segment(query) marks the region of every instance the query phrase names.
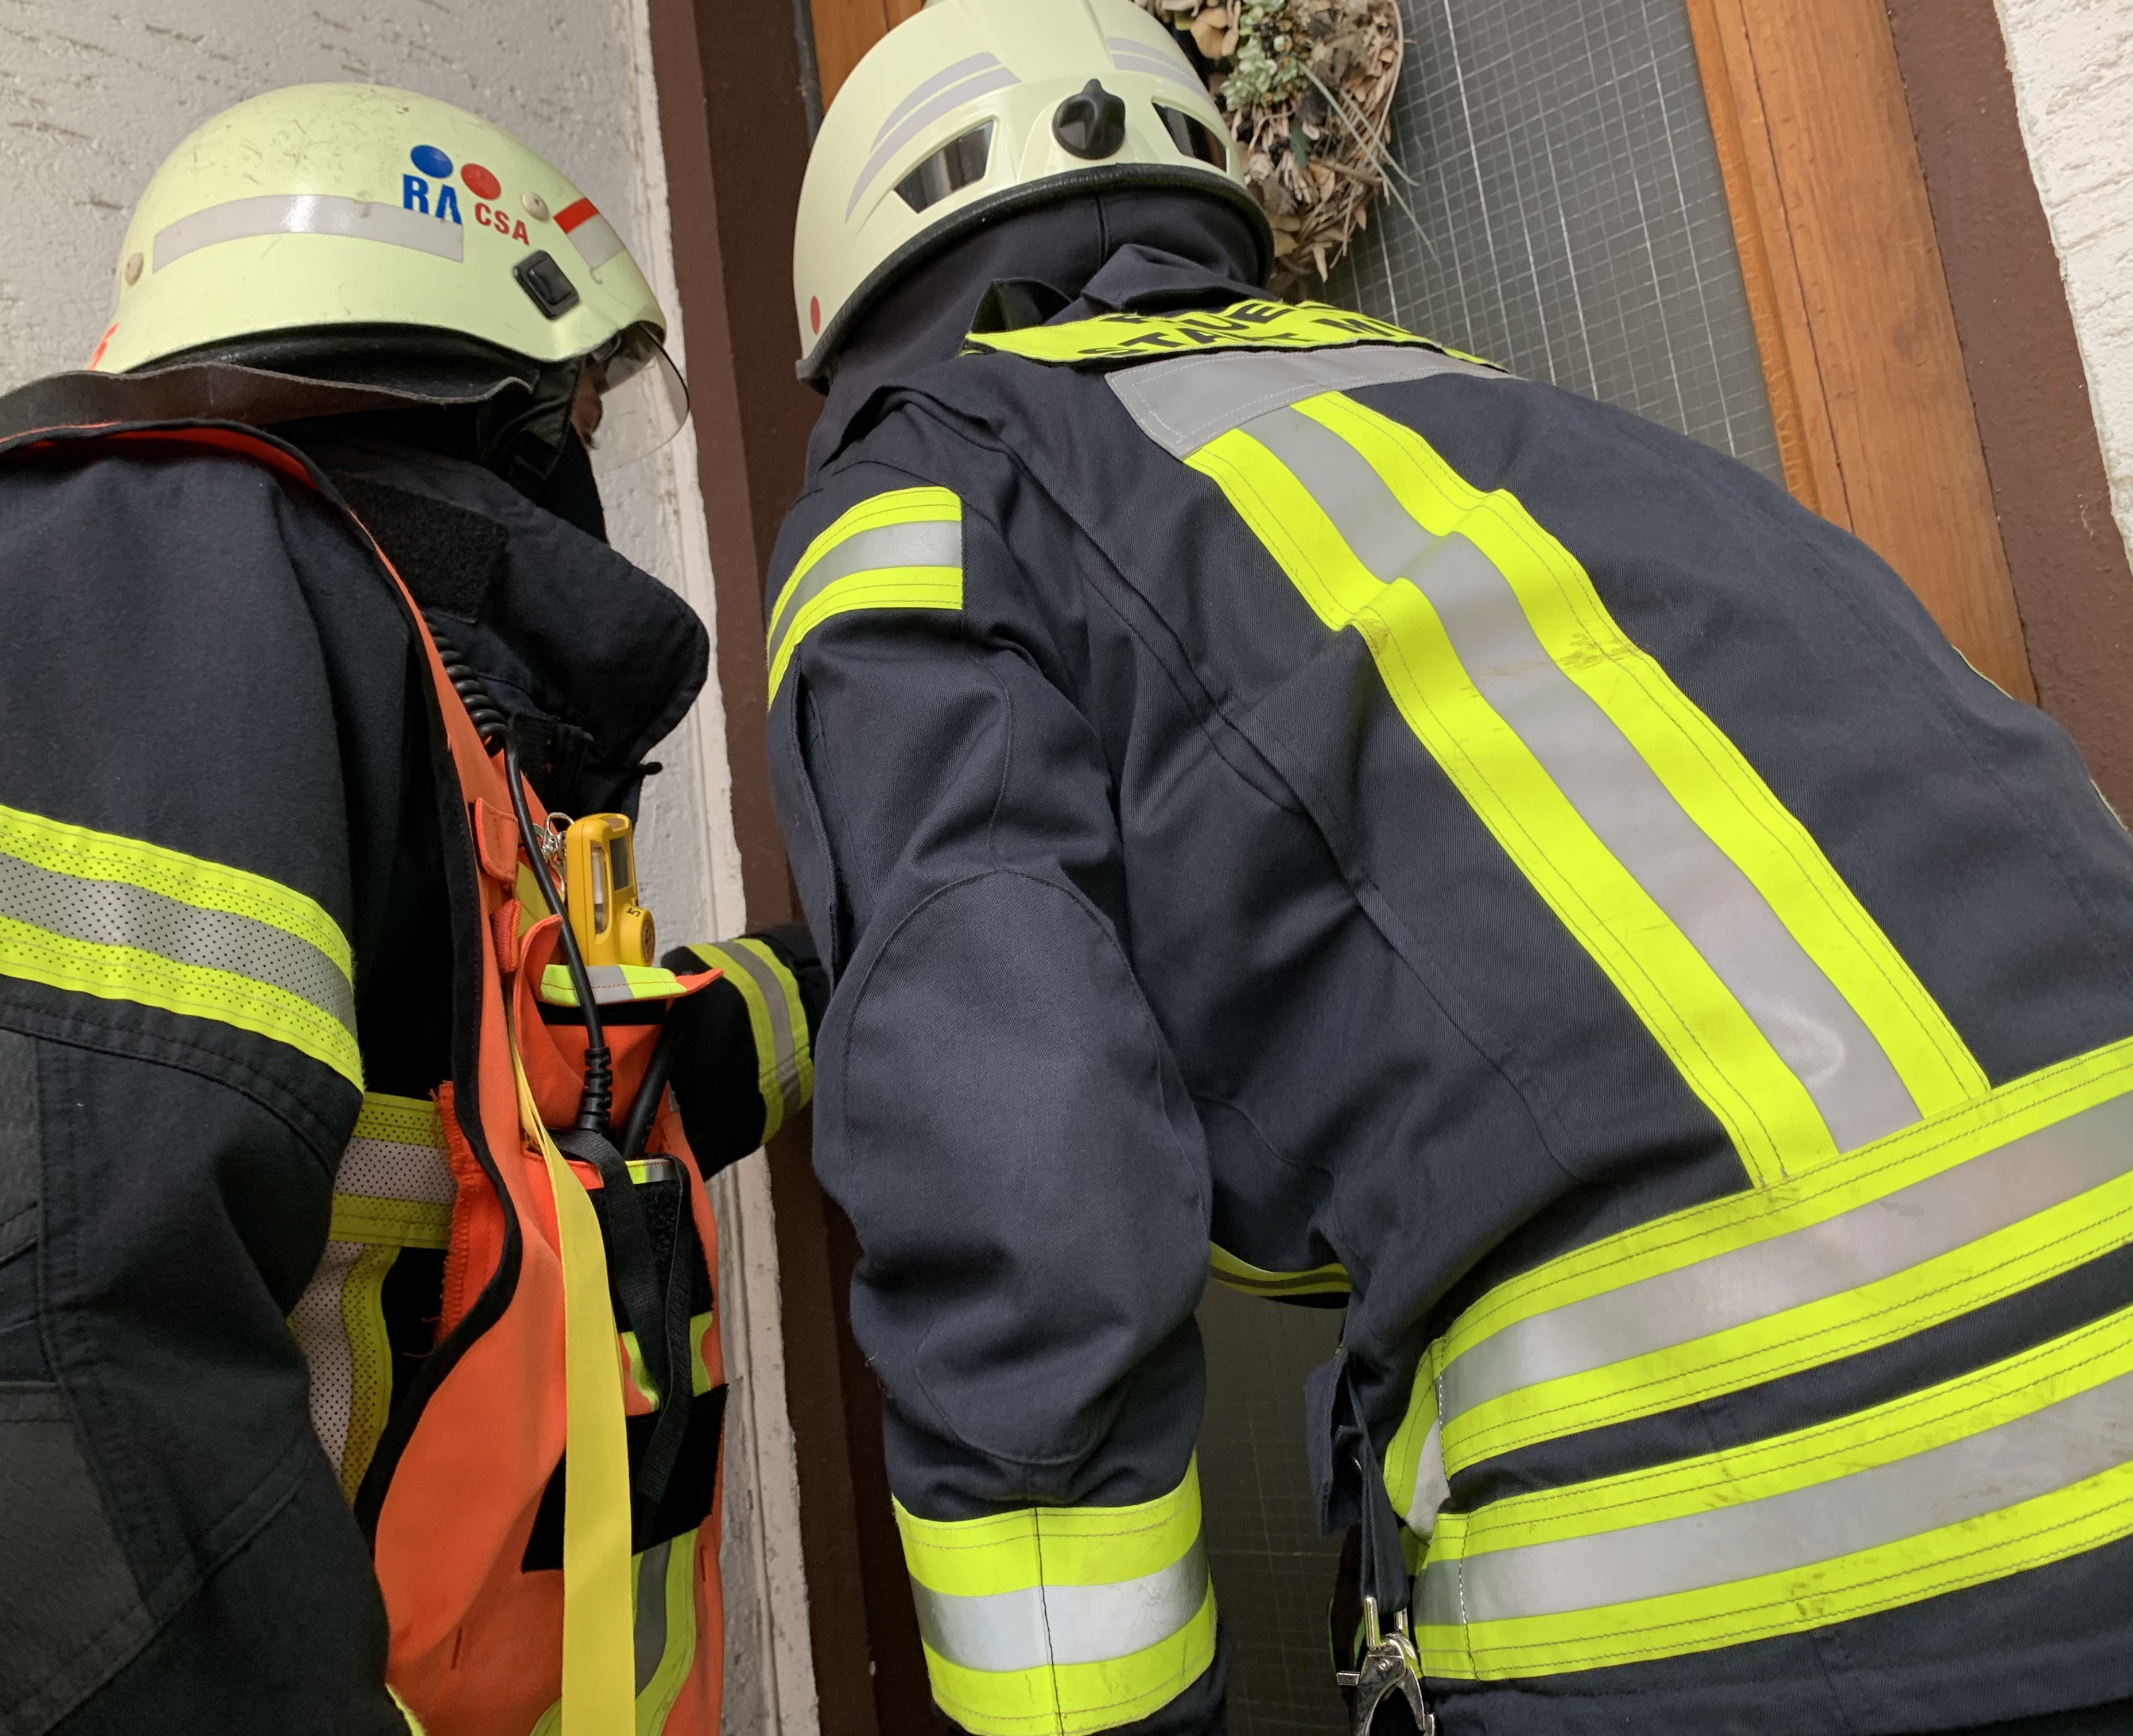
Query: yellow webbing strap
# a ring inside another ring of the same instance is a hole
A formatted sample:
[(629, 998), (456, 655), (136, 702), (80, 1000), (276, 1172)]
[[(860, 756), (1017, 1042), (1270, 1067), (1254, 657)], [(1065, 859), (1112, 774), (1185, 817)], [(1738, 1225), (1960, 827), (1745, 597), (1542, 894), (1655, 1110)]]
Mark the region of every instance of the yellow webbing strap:
[(567, 1446), (571, 1470), (566, 1489), (563, 1556), (564, 1596), (561, 1736), (633, 1736), (635, 1732), (629, 1483), (623, 1404), (605, 1258), (597, 1218), (587, 1194), (540, 1119), (514, 1038), (511, 1044), (522, 1126), (541, 1150), (554, 1196), (564, 1287)]
[(1218, 1244), (1210, 1242), (1210, 1275), (1217, 1282), (1243, 1293), (1270, 1298), (1347, 1294), (1353, 1290), (1352, 1281), (1345, 1267), (1337, 1261), (1307, 1271), (1280, 1271), (1260, 1268), (1241, 1259)]

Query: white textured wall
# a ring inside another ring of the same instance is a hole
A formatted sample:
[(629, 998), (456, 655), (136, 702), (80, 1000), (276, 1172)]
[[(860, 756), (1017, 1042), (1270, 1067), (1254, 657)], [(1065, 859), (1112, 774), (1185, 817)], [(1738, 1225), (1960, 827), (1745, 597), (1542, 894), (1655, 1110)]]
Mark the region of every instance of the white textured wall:
[(2133, 547), (2133, 0), (1997, 0), (2025, 137), (2040, 197), (2057, 246), (2094, 407), (2121, 533)]
[[(0, 183), (8, 242), (0, 251), (0, 390), (84, 362), (106, 322), (113, 267), (134, 197), (166, 154), (203, 119), (247, 96), (288, 84), (344, 79), (397, 85), (452, 102), (506, 126), (558, 164), (615, 223), (672, 316), (677, 313), (643, 0), (0, 0)], [(812, 1729), (815, 1721), (783, 1373), (767, 1177), (758, 1158), (720, 1178), (714, 1191), (722, 1223), (720, 1324), (738, 1401), (729, 1406), (725, 1491), (729, 1656), (726, 1728), (741, 1736)], [(648, 897), (668, 937), (722, 938), (744, 926), (716, 675), (691, 718), (659, 751), (668, 770), (647, 788), (641, 857)], [(602, 482), (614, 543), (713, 619), (711, 580), (692, 436), (686, 432), (664, 452)], [(686, 369), (686, 333), (671, 344)]]

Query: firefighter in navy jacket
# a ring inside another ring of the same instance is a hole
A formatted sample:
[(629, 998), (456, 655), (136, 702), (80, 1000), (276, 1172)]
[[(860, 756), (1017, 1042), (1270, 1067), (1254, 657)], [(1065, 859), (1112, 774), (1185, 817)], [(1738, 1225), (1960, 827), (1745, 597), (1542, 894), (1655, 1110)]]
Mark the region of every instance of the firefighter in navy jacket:
[(861, 1237), (853, 1324), (886, 1390), (889, 1473), (937, 1703), (985, 1735), (1220, 1728), (1223, 1674), (1192, 1461), (1202, 1382), (1192, 1311), (1208, 1275), (1274, 1295), (1347, 1295), (1342, 1355), (1311, 1383), (1308, 1428), (1324, 1519), (1360, 1525), (1365, 1697), (1407, 1701), (1411, 1669), (1452, 1732), (1952, 1731), (2065, 1713), (2052, 1730), (2123, 1728), (2133, 1677), (2133, 846), (2057, 726), (1973, 673), (1880, 560), (1736, 463), (1640, 421), (1351, 314), (1260, 299), (1265, 240), (1166, 32), (1123, 0), (942, 0), (892, 33), (845, 85), (816, 147), (795, 253), (804, 368), (829, 397), (766, 593), (772, 774), (798, 885), (835, 988), (818, 1045), (817, 1165)]
[[(448, 258), (438, 217), (356, 197), (369, 187), (448, 173), (569, 211), (567, 182), (508, 136), (441, 103), (365, 86), (325, 86), (254, 99), (189, 140), (144, 195), (120, 270), (120, 316), (90, 372), (57, 376), (0, 398), (0, 1729), (241, 1736), (531, 1729), (556, 1696), (560, 1636), (529, 1622), (518, 1664), (455, 1709), (388, 1661), (446, 1574), (416, 1574), (388, 1610), (368, 1553), (409, 1440), (530, 1282), (537, 1226), (517, 1219), (508, 1259), (455, 1273), (469, 1198), (495, 1208), (477, 1172), (449, 1166), (436, 1093), (474, 1094), (485, 948), (477, 854), (441, 709), (466, 698), (516, 740), (537, 798), (556, 812), (634, 813), (649, 751), (680, 722), (705, 680), (707, 635), (682, 600), (609, 547), (587, 446), (619, 458), (672, 431), (680, 384), (657, 351), (658, 309), (615, 241), (599, 284), (549, 225), (561, 288), (486, 229)], [(675, 1008), (679, 1116), (706, 1172), (747, 1153), (805, 1100), (819, 973), (804, 934), (782, 930), (672, 955), (652, 976), (701, 986)], [(717, 1608), (699, 1597), (690, 1539), (712, 1507), (720, 1391), (691, 1393), (672, 1501), (636, 1550), (619, 1647), (600, 1662), (651, 1729), (708, 1736), (717, 1726)], [(561, 1471), (489, 1429), (445, 1445), (529, 1521), (503, 1559), (444, 1564), (560, 1610), (538, 1511)], [(274, 151), (293, 118), (318, 147), (306, 165)], [(710, 1272), (674, 1280), (701, 1325)], [(457, 689), (433, 682), (430, 643), (450, 651)]]

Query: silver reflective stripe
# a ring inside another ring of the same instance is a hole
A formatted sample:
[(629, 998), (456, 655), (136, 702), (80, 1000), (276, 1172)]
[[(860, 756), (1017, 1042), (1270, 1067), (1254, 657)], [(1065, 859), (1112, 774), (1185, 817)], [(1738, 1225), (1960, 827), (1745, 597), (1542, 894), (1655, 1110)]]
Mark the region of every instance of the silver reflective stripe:
[(1147, 436), (1179, 459), (1254, 417), (1323, 393), (1432, 378), (1449, 374), (1501, 381), (1510, 377), (1498, 370), (1446, 355), (1423, 346), (1366, 345), (1343, 349), (1190, 356), (1120, 369), (1107, 376), (1112, 390)]
[(1494, 1398), (1543, 1382), (1593, 1371), (1869, 1285), (2004, 1229), (2133, 1171), (2133, 1095), (2100, 1104), (1830, 1219), (1553, 1309), (1505, 1328), (1457, 1356), (1442, 1372), (1438, 1387), (1445, 1414), (1455, 1418)]
[[(938, 93), (917, 104), (903, 118), (884, 124), (883, 135), (857, 177), (847, 208), (847, 219), (855, 211), (862, 197), (897, 154), (926, 128), (957, 108), (992, 91), (1014, 86), (1021, 82), (1015, 74), (989, 55), (974, 57), (976, 61), (990, 61), (990, 66), (975, 65), (970, 75), (940, 89)], [(938, 84), (948, 75), (943, 73), (930, 82)]]
[(826, 552), (803, 575), (778, 610), (766, 636), (773, 654), (799, 611), (831, 584), (856, 573), (884, 569), (916, 567), (961, 567), (963, 558), (961, 519), (916, 521), (884, 525), (858, 533)]
[(1130, 38), (1108, 36), (1105, 40), (1115, 65), (1121, 69), (1167, 79), (1204, 97), (1206, 87), (1194, 77), (1181, 56), (1174, 60), (1148, 44)]
[(354, 1036), (356, 1029), (354, 994), (351, 981), (333, 959), (296, 934), (243, 914), (196, 906), (126, 882), (82, 878), (47, 869), (0, 852), (0, 914), (79, 943), (132, 948), (173, 962), (228, 972), (286, 991), (336, 1020)]
[(1432, 1536), (1439, 1510), (1450, 1495), (1442, 1446), (1442, 1416), (1432, 1420), (1419, 1453), (1414, 1492), (1403, 1517), (1408, 1531), (1425, 1541)]
[(335, 1184), (338, 1194), (436, 1204), (452, 1204), (456, 1198), (456, 1187), (445, 1152), (434, 1147), (359, 1137), (352, 1140), (345, 1149)]
[(719, 949), (720, 954), (737, 962), (755, 984), (766, 1005), (773, 1040), (775, 1074), (787, 1119), (797, 1116), (802, 1106), (797, 1037), (781, 973), (746, 943), (737, 941)]
[(1360, 561), (1382, 580), (1408, 579), (1432, 601), (1460, 662), (1483, 697), (1513, 730), (1599, 839), (1691, 943), (1814, 1100), (1840, 1150), (1851, 1150), (1919, 1120), (1917, 1107), (1890, 1059), (1847, 1001), (1802, 948), (1740, 868), (1697, 827), (1603, 709), (1577, 686), (1542, 647), (1509, 583), (1475, 544), (1461, 535), (1438, 539), (1411, 518), (1365, 459), (1338, 435), (1294, 408), (1283, 408), (1243, 425), (1299, 479)]
[(634, 1628), (634, 1690), (640, 1695), (647, 1690), (663, 1659), (667, 1644), (667, 1594), (666, 1579), (669, 1557), (675, 1539), (667, 1539), (651, 1546), (643, 1552), (638, 1560)]
[(922, 1632), (927, 1645), (943, 1660), (970, 1670), (999, 1672), (1114, 1661), (1157, 1645), (1186, 1626), (1205, 1601), (1209, 1581), (1203, 1544), (1197, 1537), (1187, 1554), (1168, 1567), (1140, 1579), (1100, 1585), (1042, 1586), (984, 1596), (958, 1596), (934, 1591), (912, 1582)]
[(1427, 1565), (1420, 1580), (1423, 1623), (1451, 1625), (1562, 1613), (1717, 1586), (1816, 1564), (1981, 1517), (2107, 1472), (2133, 1458), (2133, 1375), (2121, 1377), (2022, 1418), (1880, 1466), (1757, 1501), (1583, 1537), (1529, 1545)]
[(159, 270), (198, 248), (229, 240), (281, 234), (328, 234), (378, 242), (420, 251), (458, 263), (464, 258), (464, 230), (460, 224), (395, 205), (328, 195), (258, 195), (210, 206), (180, 219), (157, 232), (153, 244), (154, 269)]

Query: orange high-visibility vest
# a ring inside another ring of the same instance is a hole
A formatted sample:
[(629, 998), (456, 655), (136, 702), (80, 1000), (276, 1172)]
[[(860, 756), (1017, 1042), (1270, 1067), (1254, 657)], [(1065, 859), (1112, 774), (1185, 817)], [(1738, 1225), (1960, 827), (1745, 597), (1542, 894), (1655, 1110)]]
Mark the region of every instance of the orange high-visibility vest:
[[(580, 1094), (583, 1031), (542, 1022), (534, 992), (556, 949), (558, 918), (529, 920), (518, 899), (523, 855), (501, 756), (487, 752), (451, 683), (421, 612), (374, 539), (348, 514), (403, 604), (429, 668), (479, 871), (481, 991), (473, 1097), (445, 1083), (431, 1104), (369, 1098), (339, 1181), (327, 1262), (291, 1321), (313, 1362), (315, 1420), (330, 1412), (342, 1433), (328, 1444), (368, 1533), (390, 1623), (388, 1685), (425, 1736), (717, 1736), (722, 1682), (719, 1488), (694, 1527), (633, 1551), (627, 1419), (656, 1407), (610, 1302), (607, 1262), (592, 1197), (602, 1186), (597, 1170), (561, 1155), (546, 1129), (570, 1123)], [(441, 1318), (416, 1387), (387, 1422), (374, 1368), (366, 1374), (346, 1321), (362, 1312), (364, 1256), (407, 1246), (446, 1249)], [(245, 455), (298, 487), (323, 492), (319, 476), (288, 446), (238, 426), (190, 423), (38, 430), (73, 441), (192, 445)], [(671, 1097), (661, 1107), (645, 1155), (674, 1160), (706, 1282), (715, 1271), (716, 1224)], [(716, 1331), (707, 1314), (692, 1322), (691, 1402), (716, 1408), (725, 1385)], [(656, 1025), (612, 1027), (618, 1116), (642, 1082)], [(537, 1535), (561, 1507), (560, 1570), (548, 1565)], [(314, 1343), (337, 1345), (347, 1363), (324, 1373)], [(680, 980), (691, 991), (717, 979), (716, 971)]]

